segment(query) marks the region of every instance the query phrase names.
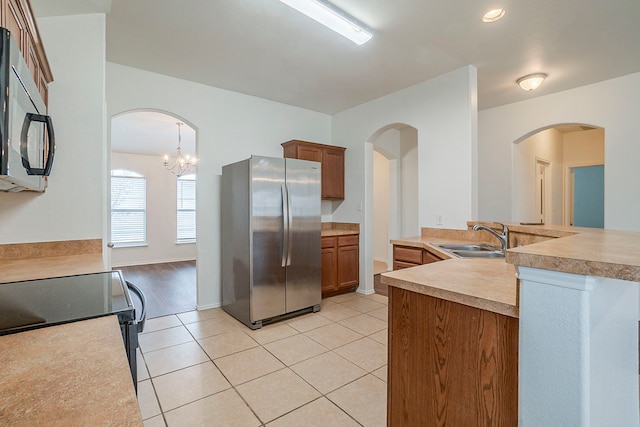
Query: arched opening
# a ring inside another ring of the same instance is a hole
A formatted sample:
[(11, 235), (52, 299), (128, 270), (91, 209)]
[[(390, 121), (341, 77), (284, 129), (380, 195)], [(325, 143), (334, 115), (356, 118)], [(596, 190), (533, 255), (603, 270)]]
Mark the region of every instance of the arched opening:
[[(114, 186), (112, 176), (108, 220), (108, 235), (113, 247), (110, 252), (110, 262), (113, 267), (122, 270), (126, 280), (133, 282), (144, 291), (147, 297), (147, 316), (151, 318), (193, 310), (197, 302), (195, 217), (197, 180), (195, 171), (185, 172), (180, 178), (165, 165), (164, 155), (168, 157), (167, 163), (170, 168), (175, 161), (179, 144), (183, 155), (196, 156), (196, 129), (184, 119), (172, 113), (154, 110), (134, 110), (112, 116), (110, 131), (110, 170), (133, 170), (143, 175), (146, 181), (146, 187), (139, 210), (135, 212), (138, 228), (143, 224), (144, 230), (135, 235), (128, 243), (121, 243), (122, 237), (113, 237), (113, 216), (118, 213), (118, 227), (120, 234), (130, 225), (124, 220), (129, 208), (124, 197), (113, 198), (114, 190), (123, 191)], [(140, 212), (144, 212), (144, 218), (139, 218)]]
[(531, 132), (514, 142), (512, 153), (512, 204), (513, 220), (526, 223), (541, 223), (557, 225), (571, 225), (589, 227), (604, 227), (604, 129), (596, 126), (583, 124), (555, 124)]
[[(368, 210), (372, 213), (371, 217), (372, 227), (366, 227), (371, 231), (366, 233), (365, 240), (372, 243), (366, 246), (372, 248), (371, 259), (367, 258), (367, 264), (371, 263), (373, 286), (377, 292), (384, 293), (384, 288), (375, 277), (382, 272), (392, 270), (392, 246), (389, 241), (394, 238), (419, 234), (418, 217), (418, 160), (417, 128), (401, 123), (394, 123), (386, 126), (375, 132), (369, 140), (372, 149), (371, 158), (371, 171), (369, 197)], [(370, 279), (367, 273), (367, 281)]]

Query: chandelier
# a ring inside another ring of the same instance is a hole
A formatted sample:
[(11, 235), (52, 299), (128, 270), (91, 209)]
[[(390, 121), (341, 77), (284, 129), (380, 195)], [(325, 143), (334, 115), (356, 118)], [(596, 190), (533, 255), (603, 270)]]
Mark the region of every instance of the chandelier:
[(177, 121), (178, 131), (178, 142), (176, 158), (175, 162), (170, 166), (169, 163), (169, 156), (167, 155), (164, 156), (164, 165), (167, 169), (178, 177), (180, 177), (186, 173), (192, 171), (197, 165), (197, 158), (187, 155), (183, 157), (182, 153), (181, 142), (181, 127), (183, 123)]

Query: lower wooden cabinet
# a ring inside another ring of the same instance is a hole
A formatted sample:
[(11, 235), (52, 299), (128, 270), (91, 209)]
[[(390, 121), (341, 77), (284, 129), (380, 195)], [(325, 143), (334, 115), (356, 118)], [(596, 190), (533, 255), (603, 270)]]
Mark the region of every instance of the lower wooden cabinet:
[(393, 270), (412, 267), (424, 264), (440, 261), (444, 259), (425, 249), (407, 246), (393, 245)]
[(518, 426), (518, 319), (492, 312), (398, 288), (389, 287), (389, 347), (387, 395), (388, 400), (387, 425), (408, 427), (439, 426)]
[(359, 235), (355, 234), (353, 235), (322, 237), (322, 247), (321, 252), (322, 264), (322, 297), (329, 296), (355, 289), (359, 284)]

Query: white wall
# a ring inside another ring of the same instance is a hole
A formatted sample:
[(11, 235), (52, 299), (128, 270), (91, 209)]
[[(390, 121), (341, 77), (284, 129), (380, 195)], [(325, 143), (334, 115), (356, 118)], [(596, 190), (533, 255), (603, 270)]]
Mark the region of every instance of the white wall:
[(111, 152), (111, 169), (122, 169), (129, 170), (142, 174), (146, 178), (147, 198), (147, 230), (147, 246), (135, 247), (122, 247), (112, 249), (112, 263), (113, 267), (148, 264), (177, 261), (192, 260), (196, 259), (196, 252), (195, 243), (176, 243), (177, 213), (176, 194), (177, 180), (175, 176), (167, 171), (163, 166), (161, 157), (127, 153)]
[(604, 156), (604, 129), (594, 129), (592, 130), (572, 132), (564, 134), (563, 141), (563, 157), (566, 165), (589, 165), (604, 164), (605, 161)]
[(395, 237), (420, 235), (420, 224), (418, 216), (419, 186), (418, 142), (417, 129), (410, 127), (400, 130), (401, 164), (401, 183), (402, 193), (401, 197), (402, 203), (402, 210), (401, 215), (402, 229), (400, 235)]
[(104, 229), (104, 217), (106, 198), (106, 189), (104, 185), (105, 167), (105, 20), (103, 14), (46, 18), (38, 19), (38, 25), (54, 77), (49, 89), (49, 113), (52, 117), (56, 140), (56, 153), (48, 188), (44, 194), (28, 193), (0, 193), (0, 243), (15, 243), (102, 238)]
[[(333, 119), (332, 143), (346, 147), (346, 199), (334, 212), (334, 220), (361, 223), (361, 261), (360, 290), (367, 293), (373, 290), (372, 275), (373, 254), (372, 239), (373, 234), (372, 203), (372, 158), (373, 144), (366, 141), (373, 141), (375, 132), (394, 123), (400, 123), (415, 127), (418, 137), (418, 217), (420, 226), (435, 226), (436, 213), (442, 213), (443, 226), (450, 228), (466, 228), (466, 221), (476, 217), (473, 169), (475, 171), (476, 117), (475, 101), (476, 93), (476, 70), (472, 67), (464, 67), (449, 73), (355, 107), (335, 115)], [(365, 202), (365, 211), (357, 211), (357, 202)]]
[(282, 157), (281, 143), (293, 139), (299, 139), (331, 144), (331, 116), (258, 98), (107, 62), (107, 85), (108, 117), (135, 109), (156, 109), (169, 112), (183, 118), (198, 132), (197, 156), (200, 161), (197, 173), (197, 257), (198, 307), (215, 306), (221, 304), (220, 271), (221, 244), (220, 237), (220, 178), (222, 165), (248, 158), (251, 154)]
[(551, 125), (569, 123), (587, 124), (604, 128), (606, 165), (605, 170), (605, 228), (625, 230), (640, 231), (640, 224), (637, 214), (640, 210), (640, 187), (634, 184), (640, 181), (640, 169), (636, 164), (640, 156), (640, 146), (637, 142), (638, 122), (640, 115), (640, 72), (590, 85), (517, 103), (480, 111), (478, 152), (479, 168), (479, 218), (495, 220), (519, 220), (513, 216), (511, 189), (512, 171), (510, 165), (513, 142), (534, 131)]
[(546, 214), (551, 220), (551, 224), (561, 225), (563, 221), (563, 186), (563, 134), (558, 130), (551, 128), (535, 134), (513, 146), (512, 168), (513, 172), (513, 220), (520, 222), (539, 222), (539, 216), (537, 210), (537, 174), (536, 163), (538, 159), (549, 162), (550, 166), (547, 172), (548, 186), (551, 194), (547, 194), (547, 208), (552, 210)]
[(389, 201), (389, 191), (390, 177), (389, 160), (382, 154), (374, 150), (373, 157), (373, 187), (375, 190), (373, 196), (374, 237), (374, 260), (384, 262), (388, 264), (389, 240), (389, 214), (390, 210)]

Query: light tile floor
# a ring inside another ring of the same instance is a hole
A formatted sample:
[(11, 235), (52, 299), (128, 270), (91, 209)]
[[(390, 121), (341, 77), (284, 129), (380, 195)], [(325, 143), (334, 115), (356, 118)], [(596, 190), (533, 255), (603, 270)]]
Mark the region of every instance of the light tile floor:
[(138, 357), (138, 400), (145, 427), (166, 426), (264, 426), (268, 427), (329, 426), (386, 426), (387, 339), (387, 297), (375, 294), (367, 296), (351, 293), (322, 300), (320, 312), (307, 314), (283, 321), (252, 331), (220, 309), (190, 312), (147, 320), (144, 334), (139, 335), (140, 347)]

